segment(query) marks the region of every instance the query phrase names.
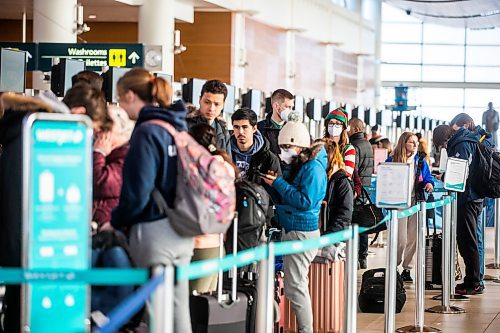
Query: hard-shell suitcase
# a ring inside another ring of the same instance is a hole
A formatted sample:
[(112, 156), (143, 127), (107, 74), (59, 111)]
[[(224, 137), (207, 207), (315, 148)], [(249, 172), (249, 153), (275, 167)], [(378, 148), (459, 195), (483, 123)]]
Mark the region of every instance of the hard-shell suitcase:
[(274, 333), (284, 333), (285, 327), (285, 306), (286, 300), (284, 291), (284, 287), (283, 272), (278, 270), (275, 274), (275, 301), (277, 302), (279, 310), (279, 316), (276, 320)]
[[(190, 309), (192, 328), (193, 333), (221, 333), (246, 332), (247, 321), (248, 299), (246, 294), (241, 292), (234, 293), (231, 291), (236, 290), (237, 278), (237, 274), (234, 274), (235, 269), (233, 269), (232, 280), (232, 290), (227, 294), (223, 295), (222, 286), (222, 282), (223, 276), (222, 271), (219, 271), (219, 286), (217, 294), (210, 294), (192, 295), (190, 298)], [(236, 215), (234, 219), (233, 239), (237, 239), (237, 230), (238, 220)], [(223, 236), (221, 233), (220, 242), (220, 256), (222, 259), (223, 253)]]
[[(429, 218), (427, 226), (427, 233), (425, 243), (425, 281), (426, 289), (430, 290), (436, 288), (436, 284), (437, 285), (441, 286), (442, 282), (441, 265), (442, 267), (442, 234), (437, 234), (436, 230), (435, 221), (433, 218)], [(429, 225), (432, 221), (433, 227), (433, 232), (431, 235), (429, 229)]]
[[(344, 300), (344, 261), (320, 263), (312, 262), (309, 271), (309, 291), (311, 296), (311, 300), (313, 313), (313, 333), (338, 333), (342, 331), (343, 322)], [(284, 332), (298, 332), (297, 328), (296, 317), (288, 299), (285, 304)]]

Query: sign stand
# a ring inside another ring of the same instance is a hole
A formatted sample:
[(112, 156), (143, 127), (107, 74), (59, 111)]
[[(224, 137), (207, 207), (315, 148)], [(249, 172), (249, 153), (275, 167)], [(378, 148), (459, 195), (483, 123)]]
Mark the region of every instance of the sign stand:
[[(92, 126), (90, 119), (86, 116), (40, 113), (35, 113), (25, 118), (23, 126), (23, 263), (24, 269), (88, 270), (90, 266), (90, 229), (92, 194)], [(23, 331), (66, 333), (86, 332), (90, 330), (89, 313), (90, 305), (88, 284), (80, 283), (52, 283), (30, 283), (23, 285), (22, 323)]]
[(353, 222), (352, 227), (352, 231), (353, 237), (347, 241), (347, 258), (345, 263), (346, 267), (346, 283), (345, 307), (344, 332), (356, 332), (357, 308), (357, 271), (358, 257), (359, 235), (359, 228), (357, 224)]

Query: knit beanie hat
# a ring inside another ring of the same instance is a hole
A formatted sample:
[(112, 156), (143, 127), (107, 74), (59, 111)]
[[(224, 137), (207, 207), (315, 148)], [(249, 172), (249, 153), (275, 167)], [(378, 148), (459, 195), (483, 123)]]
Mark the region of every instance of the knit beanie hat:
[(332, 111), (326, 116), (325, 121), (325, 125), (326, 127), (331, 119), (335, 119), (340, 121), (343, 123), (344, 127), (347, 127), (348, 116), (347, 113), (344, 108), (340, 107)]
[(300, 147), (309, 148), (311, 144), (311, 140), (309, 132), (307, 128), (303, 123), (296, 122), (292, 122), (288, 121), (279, 132), (278, 141), (278, 145), (292, 145)]

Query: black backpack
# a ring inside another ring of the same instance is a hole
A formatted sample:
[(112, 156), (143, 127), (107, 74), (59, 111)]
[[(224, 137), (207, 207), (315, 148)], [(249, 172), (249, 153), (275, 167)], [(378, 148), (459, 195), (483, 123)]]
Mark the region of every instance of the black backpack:
[[(268, 215), (270, 203), (270, 199), (269, 195), (263, 186), (244, 179), (235, 182), (236, 192), (236, 209), (238, 213), (238, 251), (255, 247), (261, 245), (262, 237), (265, 231), (266, 223), (268, 219)], [(226, 251), (232, 254), (232, 238), (226, 241)], [(228, 231), (230, 235), (232, 232), (232, 225)]]
[[(385, 283), (385, 268), (370, 269), (363, 273), (360, 293), (358, 299), (360, 310), (366, 313), (384, 313)], [(400, 313), (406, 301), (406, 296), (404, 287), (404, 283), (399, 273), (397, 273), (396, 286), (396, 313)]]
[(495, 151), (494, 149), (482, 143), (484, 137), (477, 143), (477, 147), (472, 161), (473, 167), (469, 174), (469, 178), (472, 188), (479, 196), (483, 198), (487, 197), (492, 198), (500, 198), (500, 153)]

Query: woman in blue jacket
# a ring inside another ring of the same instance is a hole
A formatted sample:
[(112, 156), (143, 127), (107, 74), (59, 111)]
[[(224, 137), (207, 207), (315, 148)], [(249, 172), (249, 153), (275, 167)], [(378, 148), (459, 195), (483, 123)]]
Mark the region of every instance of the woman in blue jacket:
[[(278, 141), (281, 150), (280, 159), (290, 167), (284, 170), (283, 176), (276, 177), (271, 171), (263, 180), (274, 189), (277, 194), (275, 199), (278, 223), (282, 226), (282, 241), (304, 240), (319, 237), (318, 222), (321, 204), (326, 192), (327, 180), (326, 168), (327, 164), (327, 155), (322, 143), (310, 147), (310, 136), (306, 126), (302, 123), (288, 122), (280, 131)], [(284, 280), (285, 294), (290, 301), (296, 315), (299, 332), (312, 332), (313, 322), (311, 302), (308, 289), (308, 275), (309, 267), (318, 251), (314, 249), (300, 253), (284, 256), (284, 272), (286, 277)]]
[[(171, 104), (172, 88), (163, 78), (156, 78), (143, 68), (134, 68), (121, 77), (117, 83), (120, 105), (136, 123), (130, 142), (130, 148), (123, 167), (123, 182), (119, 204), (112, 214), (111, 226), (127, 231), (129, 236), (130, 250), (136, 266), (147, 267), (172, 264), (179, 265), (189, 264), (193, 251), (193, 237), (180, 237), (172, 228), (166, 215), (155, 202), (152, 195), (155, 189), (159, 191), (169, 205), (174, 204), (177, 174), (177, 158), (174, 139), (162, 126), (148, 121), (153, 120), (168, 122), (179, 131), (186, 130), (186, 109), (182, 102)], [(174, 297), (175, 310), (174, 332), (192, 332), (189, 305), (189, 290), (188, 281), (182, 280), (176, 283)]]
[[(417, 154), (419, 144), (419, 140), (415, 134), (411, 132), (404, 132), (400, 137), (396, 146), (393, 152), (386, 162), (413, 163), (415, 174), (414, 180), (412, 183), (412, 205), (416, 204), (417, 199), (424, 199), (423, 191), (432, 192), (434, 184), (429, 168), (424, 156)], [(401, 276), (405, 282), (413, 282), (410, 272), (413, 266), (413, 258), (416, 251), (417, 219), (417, 214), (398, 220), (398, 237), (397, 260), (398, 266), (402, 264), (403, 270)]]

